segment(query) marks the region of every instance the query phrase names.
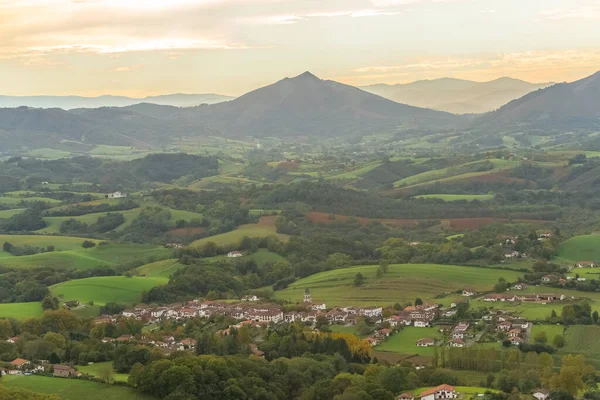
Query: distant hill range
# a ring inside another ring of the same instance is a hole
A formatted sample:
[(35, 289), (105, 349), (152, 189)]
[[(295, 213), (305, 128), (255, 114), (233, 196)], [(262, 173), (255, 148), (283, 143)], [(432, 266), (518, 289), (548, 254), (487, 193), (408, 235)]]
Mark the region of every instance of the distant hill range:
[(412, 83), (391, 85), (379, 84), (361, 87), (361, 89), (394, 101), (420, 107), (444, 111), (457, 114), (482, 113), (492, 111), (511, 101), (538, 89), (550, 86), (554, 83), (533, 84), (521, 80), (510, 78), (502, 78), (487, 82), (478, 82), (449, 78), (417, 81)]
[(600, 130), (600, 71), (588, 77), (571, 83), (562, 83), (530, 93), (523, 97), (508, 103), (497, 110), (477, 118), (476, 123), (477, 127), (490, 131), (538, 131), (546, 133), (552, 132), (591, 131)]
[(0, 108), (14, 108), (24, 106), (35, 108), (60, 108), (66, 110), (81, 108), (124, 107), (142, 103), (147, 103), (180, 107), (189, 107), (198, 106), (204, 104), (212, 104), (232, 100), (232, 97), (215, 94), (171, 94), (141, 98), (135, 98), (120, 96), (110, 96), (110, 95), (95, 97), (65, 96), (0, 96)]
[(178, 137), (207, 134), (227, 136), (316, 137), (322, 138), (369, 134), (396, 131), (401, 127), (413, 129), (434, 129), (455, 127), (460, 118), (451, 114), (399, 104), (350, 86), (331, 81), (322, 80), (307, 72), (294, 78), (286, 78), (266, 87), (258, 89), (231, 101), (210, 105), (182, 108), (144, 103), (121, 108), (107, 107), (92, 109), (79, 108), (68, 111), (57, 109), (36, 109), (24, 107), (13, 109), (0, 109), (0, 147), (12, 148), (34, 144), (38, 147), (48, 146), (52, 142), (67, 140), (95, 144), (129, 145), (136, 146), (165, 144)]

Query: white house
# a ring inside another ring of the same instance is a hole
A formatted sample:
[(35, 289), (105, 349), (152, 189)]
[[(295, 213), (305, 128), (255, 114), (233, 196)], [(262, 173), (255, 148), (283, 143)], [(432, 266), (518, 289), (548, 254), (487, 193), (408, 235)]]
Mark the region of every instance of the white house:
[(463, 296), (468, 297), (476, 296), (477, 294), (478, 293), (474, 290), (470, 288), (465, 288), (462, 293)]
[(596, 267), (596, 263), (593, 261), (580, 261), (577, 263), (577, 267), (580, 268), (594, 268)]
[(236, 258), (241, 257), (243, 256), (241, 252), (237, 251), (230, 251), (227, 255), (228, 258)]
[(434, 339), (430, 338), (423, 338), (418, 340), (417, 339), (416, 346), (419, 347), (429, 347), (434, 346), (435, 342)]
[(414, 326), (417, 327), (429, 327), (429, 321), (425, 320), (415, 320), (414, 322)]
[(548, 390), (544, 389), (534, 389), (532, 392), (533, 397), (534, 397), (538, 400), (546, 400), (550, 397), (550, 393)]
[(465, 342), (461, 339), (460, 338), (456, 338), (449, 341), (449, 345), (450, 347), (461, 348), (465, 346)]
[(247, 295), (241, 298), (243, 299), (240, 300), (244, 301), (255, 302), (261, 300), (255, 295)]
[(115, 191), (117, 192), (110, 193), (106, 196), (110, 199), (120, 198), (124, 198), (128, 196), (127, 195), (126, 193), (119, 192), (121, 191)]
[(420, 394), (419, 397), (420, 400), (435, 400), (456, 399), (458, 395), (455, 390), (455, 387), (448, 385), (444, 384), (425, 391)]

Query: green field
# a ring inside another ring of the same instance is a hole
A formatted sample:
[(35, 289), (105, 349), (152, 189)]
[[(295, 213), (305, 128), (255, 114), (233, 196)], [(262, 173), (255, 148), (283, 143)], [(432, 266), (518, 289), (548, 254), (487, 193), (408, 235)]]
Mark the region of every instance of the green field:
[(382, 161), (373, 161), (366, 164), (356, 169), (346, 172), (326, 177), (326, 179), (356, 179), (378, 167), (382, 164)]
[(179, 263), (177, 259), (168, 259), (148, 264), (142, 266), (137, 268), (136, 271), (142, 276), (150, 277), (154, 277), (169, 278), (173, 272), (185, 266)]
[(0, 243), (8, 242), (18, 246), (28, 245), (36, 247), (40, 247), (55, 246), (56, 251), (74, 250), (81, 249), (84, 240), (92, 240), (98, 244), (99, 240), (62, 236), (25, 235), (0, 235)]
[(201, 246), (209, 242), (213, 242), (219, 245), (225, 245), (229, 244), (231, 245), (239, 243), (243, 237), (258, 237), (260, 238), (275, 235), (283, 240), (287, 240), (287, 235), (277, 234), (276, 229), (274, 225), (246, 224), (247, 225), (242, 225), (233, 231), (200, 239), (192, 243), (190, 246)]
[(438, 329), (434, 327), (430, 328), (404, 327), (400, 332), (391, 336), (384, 342), (376, 347), (376, 351), (387, 352), (392, 352), (407, 355), (412, 355), (417, 354), (425, 356), (432, 356), (434, 353), (434, 347), (416, 347), (416, 341), (423, 338), (439, 339), (442, 337)]
[(551, 344), (555, 336), (559, 335), (563, 335), (564, 326), (560, 325), (538, 324), (534, 324), (532, 328), (530, 342), (534, 342), (535, 336), (541, 332), (545, 332), (549, 344)]
[(43, 310), (39, 302), (32, 302), (28, 303), (6, 303), (0, 304), (0, 318), (13, 318), (19, 320), (23, 320), (29, 318), (38, 316), (42, 314)]
[(130, 278), (122, 276), (117, 276), (113, 277), (96, 277), (74, 280), (60, 283), (51, 287), (52, 294), (65, 301), (73, 300), (77, 300), (84, 304), (93, 301), (95, 305), (103, 305), (109, 302), (115, 302), (129, 304), (140, 303), (142, 292), (150, 290), (152, 287), (168, 283), (168, 279), (157, 277), (134, 277)]
[(600, 261), (600, 235), (585, 235), (583, 236), (576, 236), (566, 241), (561, 244), (558, 253), (558, 257), (567, 260), (574, 262), (581, 261)]
[[(173, 251), (162, 246), (138, 244), (110, 244), (89, 249), (82, 249), (81, 244), (84, 239), (78, 239), (73, 245), (77, 244), (78, 250), (58, 251), (37, 254), (29, 256), (22, 256), (16, 257), (6, 253), (0, 252), (3, 265), (19, 268), (27, 268), (44, 266), (49, 267), (63, 268), (90, 269), (99, 266), (107, 266), (124, 264), (141, 259), (146, 259), (152, 257), (158, 259), (169, 258)], [(38, 236), (38, 238), (45, 239), (41, 243), (31, 242), (31, 245), (45, 246), (45, 240), (48, 240), (48, 244), (53, 243), (51, 239), (60, 241), (64, 237), (54, 236)], [(11, 235), (11, 243), (16, 244)], [(62, 248), (68, 248), (69, 243)]]
[[(515, 271), (504, 271), (481, 268), (447, 265), (423, 264), (403, 264), (401, 265), (391, 265), (387, 274), (380, 278), (375, 277), (378, 266), (362, 266), (323, 272), (298, 280), (285, 289), (274, 293), (278, 299), (287, 300), (294, 303), (300, 301), (306, 288), (310, 289), (315, 300), (321, 302), (326, 302), (328, 306), (369, 305), (385, 305), (406, 301), (412, 302), (417, 297), (438, 303), (447, 302), (455, 297), (454, 292), (461, 290), (466, 286), (472, 287), (476, 290), (490, 290), (500, 277), (504, 277), (508, 281), (516, 281), (521, 274)], [(359, 271), (365, 278), (365, 283), (359, 287), (353, 287), (354, 277)], [(435, 299), (436, 295), (449, 294), (446, 299)]]
[(567, 329), (565, 337), (566, 344), (564, 348), (560, 350), (560, 354), (568, 354), (572, 353), (579, 354), (584, 354), (587, 360), (592, 362), (596, 367), (600, 367), (600, 326), (592, 325), (589, 326), (577, 325), (576, 326), (572, 326)]
[[(460, 398), (464, 400), (468, 400), (473, 398), (477, 398), (477, 395), (481, 395), (488, 391), (496, 393), (500, 391), (483, 387), (459, 386), (455, 387), (457, 393), (464, 396)], [(417, 396), (421, 393), (432, 388), (430, 387), (422, 387), (411, 392)]]
[[(98, 377), (103, 368), (108, 365), (112, 367), (113, 361), (109, 361), (107, 362), (99, 362), (84, 366), (78, 366), (77, 369), (82, 373), (90, 375), (96, 377)], [(114, 376), (116, 382), (127, 382), (129, 375), (124, 373), (115, 373)]]
[[(250, 259), (256, 261), (257, 265), (262, 266), (269, 263), (275, 263), (279, 261), (285, 260), (285, 258), (280, 255), (276, 253), (270, 252), (269, 250), (261, 248), (255, 252), (248, 255), (244, 255), (243, 259)], [(206, 261), (213, 261), (232, 260), (223, 255), (221, 256), (217, 256), (203, 259)]]
[(479, 195), (469, 194), (430, 194), (428, 195), (416, 196), (416, 198), (429, 198), (440, 199), (446, 201), (457, 201), (461, 200), (474, 201), (472, 200), (487, 201), (492, 200), (495, 196), (492, 194)]
[(6, 219), (10, 218), (15, 215), (19, 214), (25, 210), (26, 209), (13, 209), (9, 210), (1, 210), (0, 213), (0, 219)]
[(126, 400), (150, 400), (154, 398), (138, 393), (132, 388), (121, 386), (103, 384), (84, 380), (55, 378), (50, 377), (36, 376), (13, 375), (3, 377), (1, 384), (9, 388), (18, 388), (40, 393), (57, 394), (64, 400), (107, 400), (111, 399)]
[(4, 205), (14, 206), (19, 205), (23, 201), (27, 203), (32, 202), (41, 202), (53, 204), (58, 204), (62, 201), (54, 199), (42, 197), (14, 197), (4, 196), (0, 198), (0, 204), (6, 204)]

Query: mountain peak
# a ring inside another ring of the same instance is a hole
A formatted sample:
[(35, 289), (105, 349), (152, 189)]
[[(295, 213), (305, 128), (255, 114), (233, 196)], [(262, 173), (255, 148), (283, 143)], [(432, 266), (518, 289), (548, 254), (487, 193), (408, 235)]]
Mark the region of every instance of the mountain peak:
[(308, 71), (307, 71), (298, 76), (294, 79), (311, 79), (320, 80), (319, 78), (310, 72)]

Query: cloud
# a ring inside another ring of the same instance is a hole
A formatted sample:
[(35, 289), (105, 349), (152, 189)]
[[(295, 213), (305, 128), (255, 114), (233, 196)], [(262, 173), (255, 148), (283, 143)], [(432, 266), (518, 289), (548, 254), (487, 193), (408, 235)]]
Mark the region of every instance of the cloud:
[(358, 9), (354, 10), (311, 12), (301, 13), (294, 15), (283, 15), (265, 16), (247, 19), (244, 21), (254, 24), (264, 24), (285, 25), (294, 24), (314, 18), (328, 18), (347, 17), (358, 18), (384, 16), (392, 16), (401, 14), (401, 12), (391, 11), (384, 9)]
[(542, 10), (540, 13), (541, 17), (546, 19), (557, 20), (575, 19), (586, 20), (600, 20), (600, 5), (591, 5), (587, 6), (583, 6), (574, 8), (566, 9), (559, 8)]

